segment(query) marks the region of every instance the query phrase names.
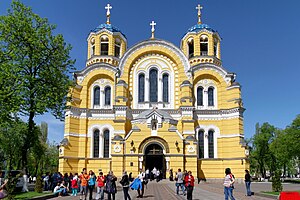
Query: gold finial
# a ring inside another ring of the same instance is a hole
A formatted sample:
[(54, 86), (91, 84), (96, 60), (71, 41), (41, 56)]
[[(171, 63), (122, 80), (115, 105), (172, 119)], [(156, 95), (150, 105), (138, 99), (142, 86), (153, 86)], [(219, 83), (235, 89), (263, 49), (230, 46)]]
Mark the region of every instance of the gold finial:
[(107, 22), (105, 23), (110, 24), (110, 9), (112, 9), (112, 6), (110, 4), (106, 4), (108, 5), (104, 8), (107, 10), (106, 17), (107, 15)]
[(150, 26), (152, 26), (151, 30), (152, 34), (151, 39), (154, 39), (155, 26), (156, 24), (153, 20), (150, 24)]
[(201, 17), (201, 9), (203, 9), (203, 8), (199, 3), (198, 6), (196, 8), (198, 11), (198, 24), (202, 24)]

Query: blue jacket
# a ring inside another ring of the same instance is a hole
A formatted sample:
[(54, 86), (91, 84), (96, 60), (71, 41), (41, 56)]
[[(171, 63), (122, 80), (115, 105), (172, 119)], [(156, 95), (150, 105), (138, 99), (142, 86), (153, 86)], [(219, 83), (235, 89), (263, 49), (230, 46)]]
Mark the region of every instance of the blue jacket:
[(134, 179), (134, 181), (130, 184), (130, 188), (133, 190), (139, 190), (137, 189), (142, 188), (142, 183), (140, 179), (138, 178)]

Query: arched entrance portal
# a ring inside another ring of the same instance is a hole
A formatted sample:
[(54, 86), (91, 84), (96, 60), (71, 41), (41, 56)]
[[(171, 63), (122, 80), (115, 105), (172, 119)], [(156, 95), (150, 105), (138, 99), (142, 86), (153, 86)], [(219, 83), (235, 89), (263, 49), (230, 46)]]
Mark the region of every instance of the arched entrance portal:
[(152, 143), (146, 147), (144, 156), (145, 164), (145, 169), (149, 169), (149, 171), (152, 171), (154, 167), (158, 170), (160, 170), (162, 174), (162, 177), (165, 178), (166, 172), (166, 162), (165, 157), (163, 152), (163, 148), (158, 144), (156, 143)]

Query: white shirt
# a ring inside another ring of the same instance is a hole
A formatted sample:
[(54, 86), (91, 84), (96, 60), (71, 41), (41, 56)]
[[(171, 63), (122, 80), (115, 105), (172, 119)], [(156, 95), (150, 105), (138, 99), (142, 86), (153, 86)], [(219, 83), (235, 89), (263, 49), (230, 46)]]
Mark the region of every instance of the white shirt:
[(138, 177), (142, 182), (145, 176), (145, 174), (146, 173), (142, 172), (138, 175)]
[(145, 173), (148, 174), (149, 174), (149, 169), (147, 169)]

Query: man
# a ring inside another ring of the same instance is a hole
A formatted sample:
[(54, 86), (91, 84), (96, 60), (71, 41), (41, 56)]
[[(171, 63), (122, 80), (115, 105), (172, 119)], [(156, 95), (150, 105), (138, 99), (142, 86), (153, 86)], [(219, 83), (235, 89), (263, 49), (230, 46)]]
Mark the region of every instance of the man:
[(183, 173), (182, 173), (180, 168), (179, 168), (177, 173), (176, 174), (175, 178), (176, 184), (176, 192), (178, 196), (179, 194), (179, 188), (180, 186), (183, 194), (184, 195), (185, 195), (185, 191), (184, 182), (183, 184), (184, 177)]
[(87, 196), (88, 188), (88, 184), (89, 174), (88, 176), (86, 168), (83, 168), (83, 170), (80, 176), (79, 177), (79, 178), (81, 182), (80, 193), (81, 193), (80, 200), (82, 199), (82, 197), (83, 195), (85, 200), (86, 200)]
[(137, 191), (138, 191), (138, 195), (137, 198), (143, 198), (144, 192), (144, 186), (145, 186), (144, 182), (145, 174), (141, 168), (140, 173), (138, 176), (139, 180), (140, 178), (141, 184), (141, 188), (139, 187)]

